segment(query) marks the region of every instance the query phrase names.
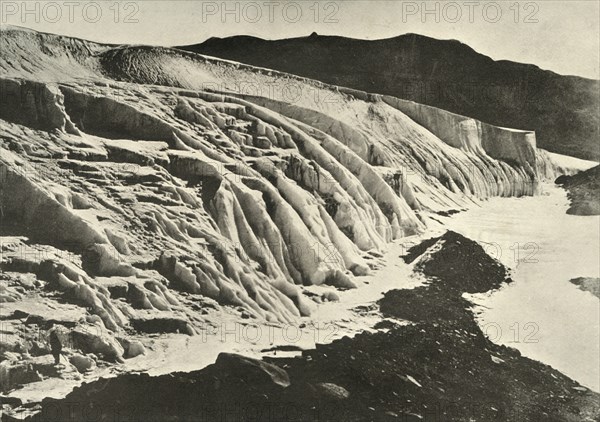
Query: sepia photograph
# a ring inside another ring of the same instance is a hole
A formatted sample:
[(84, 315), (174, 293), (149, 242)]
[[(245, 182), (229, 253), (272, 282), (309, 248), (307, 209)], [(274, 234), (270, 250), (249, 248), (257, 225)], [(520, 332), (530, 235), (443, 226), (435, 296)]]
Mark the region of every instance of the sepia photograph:
[(0, 422), (600, 422), (600, 0), (403, 1), (393, 0), (202, 1), (198, 0), (0, 0)]

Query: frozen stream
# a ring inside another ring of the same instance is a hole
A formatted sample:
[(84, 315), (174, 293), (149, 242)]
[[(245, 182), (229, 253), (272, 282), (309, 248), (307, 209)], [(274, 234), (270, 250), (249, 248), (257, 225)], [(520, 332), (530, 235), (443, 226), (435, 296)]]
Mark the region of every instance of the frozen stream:
[(524, 355), (550, 365), (595, 391), (600, 391), (600, 301), (590, 293), (580, 290), (568, 280), (578, 277), (600, 277), (600, 216), (567, 216), (568, 202), (565, 191), (553, 186), (544, 186), (544, 193), (540, 196), (523, 198), (495, 199), (482, 203), (482, 207), (441, 219), (445, 226), (474, 240), (487, 243), (486, 251), (513, 269), (513, 284), (491, 294), (471, 297), (480, 306), (479, 323), (492, 341), (516, 348)]

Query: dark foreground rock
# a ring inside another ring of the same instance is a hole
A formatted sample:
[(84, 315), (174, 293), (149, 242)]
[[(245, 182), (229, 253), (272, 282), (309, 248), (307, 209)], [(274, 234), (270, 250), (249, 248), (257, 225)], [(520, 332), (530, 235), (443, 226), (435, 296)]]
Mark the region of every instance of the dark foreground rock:
[(600, 215), (600, 165), (593, 168), (577, 174), (573, 176), (561, 176), (556, 179), (556, 183), (567, 189), (571, 205), (567, 212), (568, 214), (577, 215)]
[[(427, 285), (413, 289), (389, 292), (380, 302), (381, 310), (387, 318), (376, 333), (365, 332), (352, 339), (346, 337), (303, 353), (302, 357), (281, 359), (272, 358), (262, 362), (235, 355), (221, 355), (215, 364), (197, 372), (151, 377), (147, 375), (129, 375), (88, 384), (76, 389), (64, 400), (45, 400), (36, 421), (85, 420), (85, 415), (95, 412), (96, 421), (434, 421), (574, 421), (598, 421), (600, 417), (599, 396), (548, 366), (524, 357), (516, 350), (490, 342), (477, 325), (469, 302), (462, 297), (463, 293), (485, 292), (511, 282), (506, 269), (487, 255), (479, 245), (452, 231), (409, 253), (417, 271), (422, 272), (430, 280)], [(410, 320), (410, 325), (396, 324), (393, 319)]]

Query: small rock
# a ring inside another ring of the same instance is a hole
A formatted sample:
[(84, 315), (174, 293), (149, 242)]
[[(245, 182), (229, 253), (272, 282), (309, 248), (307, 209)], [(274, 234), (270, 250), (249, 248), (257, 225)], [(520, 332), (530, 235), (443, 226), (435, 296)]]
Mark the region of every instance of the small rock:
[(331, 383), (319, 383), (314, 386), (317, 392), (321, 398), (329, 400), (344, 400), (350, 398), (350, 393), (346, 389), (338, 385)]
[(75, 354), (69, 357), (69, 362), (76, 368), (78, 372), (83, 373), (93, 370), (96, 366), (95, 361), (90, 357), (79, 354)]
[(491, 360), (495, 363), (498, 364), (506, 362), (500, 358), (499, 358), (495, 356), (491, 356)]
[(144, 345), (140, 341), (136, 340), (131, 340), (123, 338), (116, 338), (122, 346), (124, 350), (124, 357), (128, 359), (133, 358), (146, 353), (146, 349)]
[(86, 326), (82, 325), (71, 331), (71, 336), (74, 346), (85, 353), (93, 353), (97, 355), (102, 355), (104, 359), (111, 361), (120, 361), (123, 355), (124, 351), (122, 347), (116, 339), (111, 335), (109, 331), (103, 329), (97, 326)]
[(321, 296), (324, 301), (335, 302), (340, 301), (339, 296), (336, 292), (332, 291), (326, 291)]

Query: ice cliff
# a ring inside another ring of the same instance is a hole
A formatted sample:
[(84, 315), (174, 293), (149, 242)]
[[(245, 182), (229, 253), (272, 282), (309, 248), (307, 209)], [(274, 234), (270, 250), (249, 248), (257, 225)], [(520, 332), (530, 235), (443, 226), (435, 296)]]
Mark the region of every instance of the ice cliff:
[[(125, 329), (195, 333), (201, 297), (241, 308), (246, 315), (269, 320), (289, 321), (311, 313), (315, 303), (303, 293), (302, 285), (326, 284), (341, 288), (353, 288), (353, 277), (369, 273), (372, 254), (385, 249), (389, 241), (426, 230), (428, 213), (461, 208), (488, 197), (534, 195), (541, 179), (570, 171), (553, 163), (552, 156), (536, 150), (534, 133), (500, 128), (427, 106), (332, 86), (287, 74), (165, 48), (103, 45), (15, 28), (3, 28), (1, 39), (0, 179), (2, 254), (6, 300), (15, 302), (12, 290), (24, 274), (31, 275), (69, 303), (85, 306), (93, 321), (115, 334)], [(121, 344), (110, 348), (117, 356), (126, 353)]]
[(389, 38), (368, 40), (313, 33), (306, 37), (267, 40), (250, 36), (213, 37), (200, 44), (178, 47), (184, 50), (286, 72), (341, 86), (388, 95), (443, 109), (499, 126), (535, 131), (538, 146), (552, 152), (595, 161), (600, 160), (600, 151), (597, 145), (599, 133), (600, 81), (574, 76), (561, 75), (530, 64), (493, 59), (456, 40), (443, 40), (412, 33), (408, 33)]

